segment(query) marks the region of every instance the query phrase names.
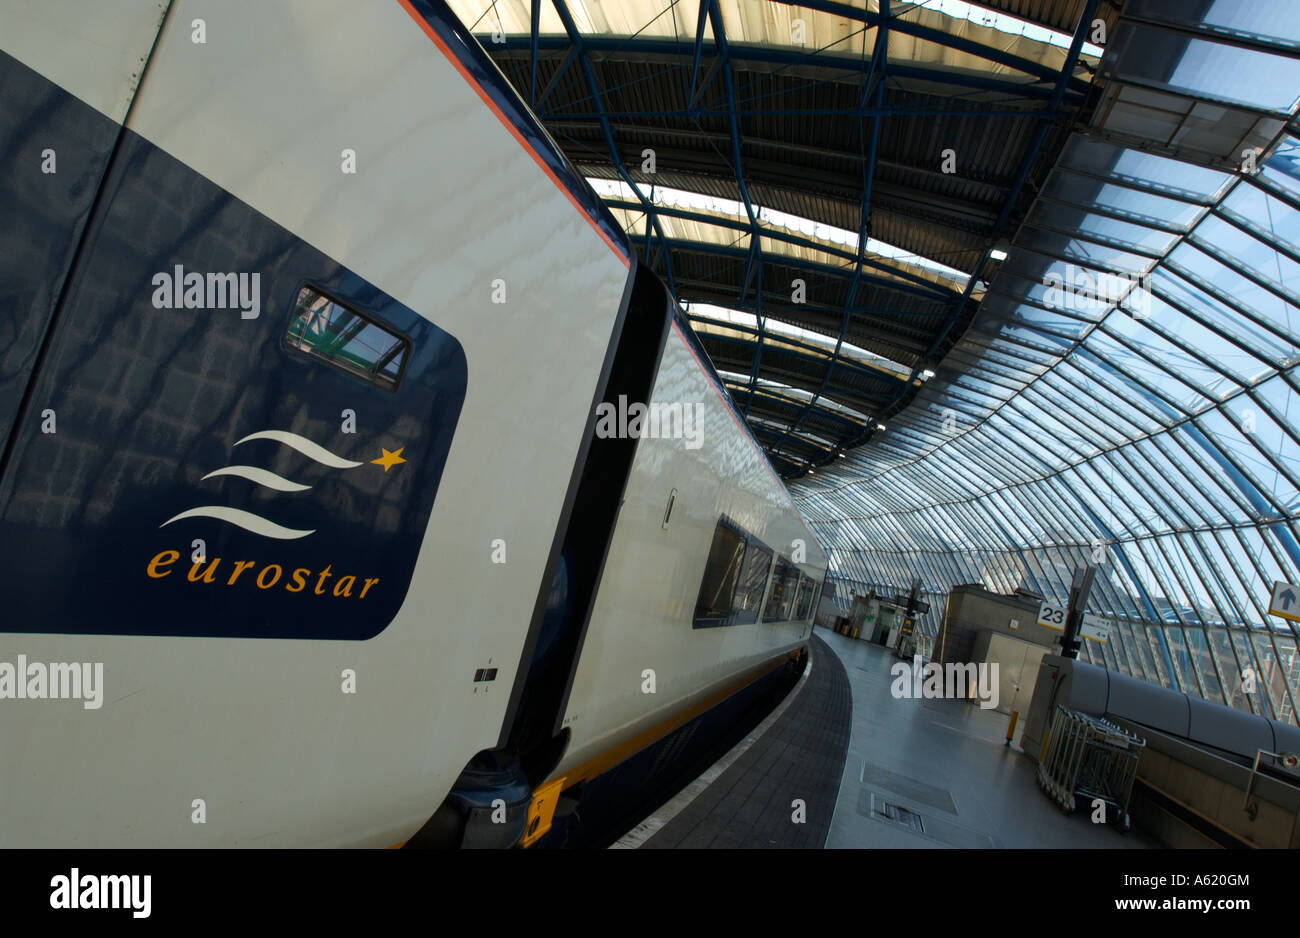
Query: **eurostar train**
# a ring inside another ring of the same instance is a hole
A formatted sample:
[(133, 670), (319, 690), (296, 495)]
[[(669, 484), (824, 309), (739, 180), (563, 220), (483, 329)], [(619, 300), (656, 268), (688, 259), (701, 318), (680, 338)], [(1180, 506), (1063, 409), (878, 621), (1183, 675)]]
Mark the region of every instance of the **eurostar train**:
[(662, 284), (638, 262), (627, 237), (448, 8), (431, 0), (46, 1), (0, 5), (0, 139), (6, 159), (0, 189), (0, 846), (528, 846), (547, 833), (560, 800), (801, 653), (827, 564)]

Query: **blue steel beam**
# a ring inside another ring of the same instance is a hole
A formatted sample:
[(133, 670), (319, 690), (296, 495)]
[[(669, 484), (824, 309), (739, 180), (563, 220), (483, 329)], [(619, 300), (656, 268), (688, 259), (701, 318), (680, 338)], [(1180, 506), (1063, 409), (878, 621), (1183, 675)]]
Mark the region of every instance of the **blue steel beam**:
[[(1047, 65), (980, 43), (900, 17), (894, 17), (887, 26), (895, 31), (977, 56), (988, 61), (1007, 66), (1049, 82), (1057, 79), (1059, 73)], [(870, 26), (879, 26), (889, 18), (886, 12), (874, 14), (867, 10), (834, 0), (774, 0), (779, 3), (827, 13)], [(1080, 79), (1073, 79), (1067, 71), (1065, 78), (1081, 92), (1086, 92), (1088, 83)], [(1067, 67), (1073, 71), (1073, 58)]]
[[(1050, 126), (1046, 122), (1040, 123), (1019, 168), (1016, 178), (995, 224), (988, 248), (984, 251), (963, 292), (962, 297), (950, 319), (936, 336), (923, 358), (912, 371), (913, 378), (934, 356), (966, 308), (975, 285), (987, 264), (993, 247), (1004, 233), (1019, 195), (1037, 158)], [(1054, 112), (1061, 104), (1069, 77), (1072, 72), (1086, 33), (1091, 24), (1098, 0), (1086, 0), (1048, 108)], [(900, 394), (890, 407), (898, 405), (904, 396)]]
[[(761, 236), (795, 246), (814, 250), (855, 263), (861, 260), (862, 265), (893, 275), (897, 280), (861, 273), (860, 278), (875, 284), (934, 301), (948, 303), (957, 300), (962, 294), (954, 288), (946, 288), (923, 277), (893, 266), (883, 260), (878, 261), (861, 256), (863, 252), (856, 252), (831, 244), (817, 242), (778, 228), (769, 227), (761, 229)], [(655, 212), (661, 215), (739, 231), (751, 231), (750, 226), (742, 220), (692, 211), (674, 206), (654, 206)], [(608, 197), (603, 200), (607, 206), (633, 211), (644, 210), (644, 205), (616, 197)], [(792, 266), (823, 266), (800, 258), (788, 258)], [(831, 267), (842, 275), (846, 275), (846, 269)]]
[(757, 326), (757, 340), (753, 344), (750, 363), (750, 385), (742, 410), (742, 417), (748, 418), (756, 379), (761, 362), (763, 343), (766, 328), (762, 308), (762, 290), (761, 279), (762, 271), (761, 238), (754, 236), (751, 232), (750, 258), (757, 263), (747, 263), (746, 270), (738, 302), (744, 303), (751, 280), (751, 268), (757, 267), (755, 274), (758, 280), (755, 292), (755, 300), (754, 307)]
[[(783, 435), (783, 429), (773, 427), (756, 419), (749, 423), (751, 431), (760, 439), (760, 443), (775, 440)], [(797, 435), (791, 438), (793, 442), (807, 449), (812, 455), (827, 449), (824, 445), (816, 440), (803, 436)]]
[(697, 27), (692, 60), (691, 77), (689, 93), (686, 99), (686, 107), (688, 111), (694, 108), (697, 95), (703, 92), (705, 86), (701, 86), (697, 92), (697, 82), (704, 41), (705, 27), (709, 7), (704, 3), (700, 3), (697, 18)]
[(739, 127), (735, 111), (735, 96), (731, 75), (729, 50), (721, 15), (717, 0), (706, 0), (710, 23), (719, 52), (728, 110), (733, 165), (743, 203), (748, 216), (752, 236), (758, 233), (758, 223), (753, 210), (753, 204), (748, 194), (741, 160)]
[[(731, 135), (732, 161), (736, 171), (736, 183), (740, 190), (741, 201), (745, 204), (745, 213), (749, 218), (749, 235), (750, 249), (761, 273), (763, 266), (763, 240), (758, 228), (758, 218), (754, 216), (754, 204), (749, 195), (749, 188), (745, 183), (745, 169), (740, 156), (740, 124), (736, 116), (736, 88), (731, 76), (731, 51), (727, 43), (727, 31), (723, 25), (723, 14), (716, 0), (705, 0), (700, 9), (708, 7), (708, 24), (714, 32), (714, 42), (718, 47), (718, 68), (723, 72), (723, 89), (727, 99), (727, 128)], [(758, 371), (763, 365), (763, 340), (764, 326), (762, 312), (758, 313), (758, 342), (754, 347), (754, 354), (750, 361), (749, 395), (745, 395), (744, 417), (749, 417), (749, 404), (754, 398), (754, 387), (758, 385)], [(747, 272), (740, 293), (741, 299), (745, 299), (745, 292), (749, 290), (749, 276)]]
[[(887, 361), (897, 361), (899, 357), (908, 358), (919, 353), (929, 339), (929, 330), (909, 327), (905, 331), (893, 332), (881, 330), (873, 324), (857, 321), (852, 324), (860, 334), (853, 337), (859, 346), (873, 356), (878, 356)], [(834, 329), (826, 330), (820, 328), (809, 319), (790, 314), (789, 309), (809, 311), (803, 307), (796, 306), (787, 309), (784, 316), (778, 311), (768, 312), (768, 318), (776, 317), (827, 338), (834, 339)], [(683, 301), (690, 304), (699, 318), (709, 318), (710, 314), (698, 308), (703, 304), (716, 305), (726, 309), (738, 309), (748, 304), (733, 302), (711, 303), (707, 300), (693, 299), (689, 297), (690, 290), (684, 290), (688, 297)], [(825, 320), (841, 314), (841, 308), (816, 307), (815, 312)], [(893, 352), (870, 351), (865, 343), (875, 341), (892, 348)], [(765, 328), (766, 335), (776, 340), (790, 341), (789, 337), (779, 334), (773, 336), (771, 328)], [(830, 353), (819, 346), (823, 364)], [(842, 348), (840, 362), (858, 359), (848, 358)], [(908, 372), (907, 366), (901, 366), (903, 376)]]
[[(790, 427), (791, 432), (798, 430), (806, 419), (814, 402), (825, 392), (839, 362), (840, 354), (851, 317), (850, 310), (854, 304), (865, 258), (872, 197), (872, 186), (877, 155), (881, 116), (873, 119), (863, 163), (863, 186), (855, 266), (834, 351), (827, 362), (820, 388)], [(859, 106), (865, 105), (867, 98), (874, 93), (877, 107), (881, 106), (888, 67), (889, 0), (881, 0), (877, 29), (870, 70), (861, 92)], [(905, 393), (906, 384), (899, 389), (899, 395)], [(833, 451), (827, 455), (833, 459)], [(846, 441), (835, 441), (841, 445)]]
[[(663, 268), (671, 294), (674, 299), (678, 299), (677, 284), (671, 261), (671, 248), (663, 233), (662, 228), (658, 223), (657, 212), (652, 208), (647, 220), (647, 230), (651, 227), (648, 221), (653, 220), (653, 226), (659, 237), (659, 251), (658, 255), (663, 261)], [(650, 263), (648, 253), (645, 260)], [(647, 204), (654, 205), (647, 200)], [(655, 269), (652, 263), (651, 268)]]
[[(696, 253), (731, 258), (743, 262), (748, 256), (748, 249), (708, 243), (681, 238), (666, 238), (665, 243), (675, 249), (687, 253)], [(875, 277), (864, 273), (861, 278), (884, 288), (932, 302), (952, 303), (960, 295), (955, 293), (950, 297), (919, 289), (898, 281)], [(845, 280), (852, 279), (853, 270), (848, 267), (838, 267), (797, 258), (789, 258), (788, 263), (792, 266)], [(771, 231), (765, 231), (763, 236), (768, 236)]]
[[(778, 472), (784, 475), (789, 471), (798, 472), (800, 468), (798, 464), (790, 460), (786, 457), (770, 452), (767, 453), (769, 459), (773, 462), (776, 467)], [(781, 469), (783, 463), (788, 469)]]
[[(889, 71), (896, 79), (912, 79), (1004, 94), (1013, 99), (1049, 100), (1053, 94), (1052, 89), (1037, 83), (1027, 84), (999, 78), (894, 62)], [(739, 63), (751, 62), (792, 67), (812, 67), (832, 71), (865, 73), (868, 65), (858, 57), (754, 45), (741, 45), (732, 48), (732, 60)], [(678, 40), (641, 37), (630, 39), (592, 36), (583, 38), (585, 47), (608, 58), (617, 53), (681, 57), (684, 50)], [(495, 42), (484, 44), (491, 52), (528, 49), (532, 38), (526, 35), (506, 36), (504, 43)], [(539, 51), (568, 51), (569, 43), (561, 36), (540, 36), (538, 42)], [(701, 56), (718, 54), (716, 43), (701, 44)], [(1082, 99), (1082, 89), (1065, 93), (1065, 99), (1074, 102)]]
[[(845, 307), (833, 307), (814, 304), (780, 304), (764, 301), (763, 308), (770, 316), (779, 313), (791, 318), (798, 318), (801, 314), (814, 313), (829, 315), (841, 315)], [(855, 306), (847, 308), (854, 317), (896, 317), (903, 319), (919, 317), (928, 319), (948, 315), (948, 312), (915, 312), (876, 306)], [(712, 298), (692, 298), (692, 289), (702, 289), (702, 282), (692, 281), (684, 282), (683, 291), (686, 295), (684, 302), (709, 305), (749, 312), (755, 308), (755, 301)]]
[[(767, 402), (774, 406), (770, 409), (779, 418), (778, 407), (793, 408), (797, 406), (793, 401), (760, 386), (755, 396), (756, 401), (760, 403)], [(848, 427), (860, 428), (862, 423), (851, 418), (844, 414), (826, 407), (824, 403), (817, 406), (819, 419), (830, 420)], [(737, 395), (746, 389), (747, 385), (724, 381), (728, 391), (732, 396), (734, 400)]]
[[(748, 348), (755, 344), (755, 334), (749, 328), (730, 323), (721, 323), (701, 317), (689, 316), (691, 322), (713, 323), (746, 333), (741, 336), (730, 336), (705, 330), (696, 332), (702, 343), (711, 342)], [(905, 378), (867, 363), (847, 360), (841, 363), (845, 370), (860, 379), (884, 383), (892, 389), (906, 382)], [(827, 357), (813, 346), (803, 346), (794, 339), (782, 336), (772, 340), (792, 344), (798, 347), (773, 349), (775, 353), (791, 357), (811, 366), (823, 365)], [(873, 393), (865, 390), (837, 387), (835, 393), (851, 398), (869, 400), (873, 409), (878, 409), (888, 401), (881, 397), (889, 392)], [(809, 401), (809, 407), (815, 402)]]
[(532, 0), (531, 5), (530, 20), (530, 106), (535, 112), (537, 105), (536, 95), (537, 91), (537, 70), (539, 54), (540, 9), (542, 0)]
[[(603, 114), (602, 96), (581, 36), (567, 7), (565, 0), (551, 0), (569, 36), (597, 111)], [(641, 192), (622, 163), (607, 116), (601, 116), (600, 122), (612, 162), (616, 170), (638, 198), (647, 216), (647, 226), (653, 227), (659, 235), (662, 245), (667, 243), (657, 219), (654, 205)], [(665, 248), (663, 255), (670, 286), (673, 282), (670, 252)]]
[(740, 289), (740, 299), (744, 297), (755, 275), (757, 266), (756, 262), (757, 258), (756, 246), (759, 244), (759, 240), (751, 237), (750, 242), (750, 246)]
[[(706, 108), (698, 107), (673, 110), (605, 111), (603, 116), (612, 120), (660, 120), (666, 118), (678, 120), (697, 120), (702, 117), (719, 117), (734, 114), (738, 117), (834, 117), (860, 119), (909, 116), (935, 118), (949, 117), (1006, 118), (1029, 119), (1049, 123), (1064, 114), (1060, 111), (983, 108), (926, 107), (897, 107), (886, 105), (880, 107), (830, 108), (743, 108), (731, 109), (716, 107)], [(565, 109), (536, 111), (540, 120), (553, 122), (598, 120), (602, 114), (595, 112), (578, 112)]]
[[(766, 331), (766, 319), (763, 312), (762, 291), (762, 264), (761, 239), (754, 239), (759, 255), (758, 281), (755, 294), (755, 314), (758, 327), (754, 350), (751, 357), (750, 370), (751, 379), (749, 391), (746, 396), (744, 408), (744, 416), (748, 417), (760, 367), (762, 352)], [(744, 293), (740, 299), (744, 302)]]
[[(550, 79), (540, 98), (535, 103), (533, 110), (540, 115), (540, 109), (562, 78), (578, 57), (578, 51), (576, 46), (570, 43), (564, 46), (566, 54), (560, 65)], [(538, 46), (539, 50), (546, 48), (547, 40), (539, 39)], [(509, 39), (506, 44), (507, 49), (511, 44)], [(530, 51), (533, 46), (530, 39)], [(501, 47), (499, 43), (494, 45)]]

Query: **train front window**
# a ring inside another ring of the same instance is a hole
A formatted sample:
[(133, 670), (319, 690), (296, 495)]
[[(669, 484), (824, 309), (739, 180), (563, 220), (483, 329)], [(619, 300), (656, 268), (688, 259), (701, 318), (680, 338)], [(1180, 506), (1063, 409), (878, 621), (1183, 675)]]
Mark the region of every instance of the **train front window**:
[(736, 528), (724, 520), (720, 520), (714, 534), (694, 614), (694, 624), (698, 627), (724, 624), (731, 611), (732, 599), (740, 573), (745, 545), (745, 538)]
[(353, 309), (309, 286), (304, 286), (298, 294), (285, 338), (286, 345), (335, 368), (390, 392), (395, 391), (400, 381), (409, 345), (406, 339)]

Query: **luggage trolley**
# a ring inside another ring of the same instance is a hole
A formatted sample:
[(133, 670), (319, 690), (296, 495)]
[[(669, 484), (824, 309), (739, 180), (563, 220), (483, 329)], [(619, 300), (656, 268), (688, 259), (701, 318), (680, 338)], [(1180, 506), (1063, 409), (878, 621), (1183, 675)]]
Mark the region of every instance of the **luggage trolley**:
[(1131, 828), (1128, 806), (1139, 760), (1146, 743), (1143, 739), (1106, 720), (1074, 711), (1058, 705), (1054, 713), (1043, 755), (1037, 769), (1038, 784), (1068, 815), (1076, 809), (1076, 799), (1082, 798), (1089, 802), (1099, 798), (1109, 806), (1108, 820), (1125, 832)]

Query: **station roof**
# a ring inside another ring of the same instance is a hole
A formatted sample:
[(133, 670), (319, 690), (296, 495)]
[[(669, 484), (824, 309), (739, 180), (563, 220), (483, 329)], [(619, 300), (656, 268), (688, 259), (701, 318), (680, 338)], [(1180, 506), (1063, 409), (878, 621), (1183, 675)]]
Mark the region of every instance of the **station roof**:
[[(1113, 622), (1108, 642), (1084, 641), (1081, 658), (1216, 702), (1296, 724), (1300, 684), (1300, 633), (1268, 608), (1274, 582), (1300, 582), (1300, 91), (1300, 24), (1288, 0), (1126, 0), (1011, 0), (984, 3), (804, 0), (644, 0), (615, 4), (561, 0), (459, 0), (454, 4), (678, 297), (736, 401), (826, 550), (840, 592), (903, 593), (916, 577), (933, 603), (917, 629), (922, 654), (942, 615), (944, 595), (963, 583), (1064, 603), (1075, 571), (1091, 563), (1099, 572), (1086, 609)], [(805, 303), (792, 297), (793, 280), (804, 280)]]
[(966, 329), (998, 264), (989, 254), (1017, 227), (1076, 119), (1090, 109), (1101, 48), (1087, 40), (1098, 19), (1104, 32), (1115, 13), (1095, 0), (1004, 0), (981, 7), (953, 0), (910, 3), (893, 0), (807, 0), (799, 6), (777, 0), (454, 0), (451, 4), (633, 238), (643, 259), (668, 283), (778, 472), (792, 479), (864, 443), (911, 400)]
[[(1089, 120), (1071, 133), (995, 271), (976, 317), (914, 400), (872, 441), (835, 466), (790, 485), (848, 588), (893, 590), (917, 577), (937, 597), (966, 582), (1004, 593), (1021, 590), (1064, 603), (1075, 571), (1091, 563), (1098, 571), (1087, 609), (1114, 621), (1107, 643), (1085, 641), (1081, 658), (1207, 699), (1295, 724), (1300, 667), (1295, 625), (1268, 610), (1274, 582), (1300, 583), (1300, 380), (1300, 44), (1300, 23), (1284, 1), (1240, 4), (1129, 0), (1113, 29), (1095, 81), (1099, 96)], [(924, 628), (932, 633), (942, 612), (935, 608)]]

